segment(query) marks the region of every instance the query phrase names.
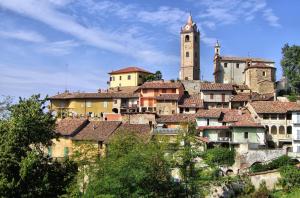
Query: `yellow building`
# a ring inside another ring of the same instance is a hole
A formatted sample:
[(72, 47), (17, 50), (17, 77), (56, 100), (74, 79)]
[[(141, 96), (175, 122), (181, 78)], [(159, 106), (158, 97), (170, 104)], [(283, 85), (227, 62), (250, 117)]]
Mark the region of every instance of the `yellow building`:
[(114, 71), (113, 71), (109, 73), (110, 77), (109, 84), (110, 88), (117, 87), (137, 86), (139, 86), (143, 84), (144, 82), (145, 77), (146, 77), (152, 73), (140, 68), (136, 67), (129, 67)]
[(115, 94), (105, 93), (72, 93), (67, 92), (50, 97), (50, 110), (56, 112), (58, 117), (69, 116), (73, 116), (84, 117), (86, 116), (103, 118), (106, 113), (112, 113), (113, 105), (113, 98)]

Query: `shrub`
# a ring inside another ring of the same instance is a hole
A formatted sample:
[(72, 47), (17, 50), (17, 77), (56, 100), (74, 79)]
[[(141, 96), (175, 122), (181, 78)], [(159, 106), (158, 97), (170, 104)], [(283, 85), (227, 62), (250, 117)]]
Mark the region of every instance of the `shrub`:
[(207, 164), (211, 166), (220, 166), (225, 165), (230, 166), (234, 164), (235, 155), (235, 151), (230, 149), (221, 147), (216, 147), (218, 148), (209, 149), (204, 153), (202, 157)]

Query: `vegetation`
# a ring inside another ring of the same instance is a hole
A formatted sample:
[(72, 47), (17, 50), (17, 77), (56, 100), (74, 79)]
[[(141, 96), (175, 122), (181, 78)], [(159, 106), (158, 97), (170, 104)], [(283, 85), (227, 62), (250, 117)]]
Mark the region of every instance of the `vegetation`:
[(51, 145), (51, 140), (57, 136), (54, 134), (55, 120), (50, 114), (44, 112), (45, 106), (45, 99), (41, 100), (39, 96), (35, 95), (28, 99), (20, 99), (18, 104), (9, 107), (9, 118), (0, 120), (0, 197), (57, 197), (65, 193), (68, 186), (71, 182), (74, 176), (77, 171), (77, 167), (71, 162), (67, 160), (63, 162), (54, 161), (43, 153), (43, 149)]
[(262, 164), (260, 163), (252, 165), (250, 169), (251, 172), (259, 172), (271, 170), (277, 169), (284, 166), (289, 165), (293, 165), (297, 163), (289, 157), (285, 155), (284, 155), (280, 157), (276, 159), (275, 159), (270, 162), (266, 164)]
[(295, 46), (297, 45), (290, 46), (287, 44), (286, 43), (282, 49), (282, 54), (283, 56), (281, 61), (281, 65), (283, 69), (284, 73), (288, 80), (294, 91), (295, 92), (299, 94), (300, 92), (300, 46)]
[(206, 153), (202, 156), (204, 160), (208, 165), (213, 166), (229, 166), (233, 165), (235, 161), (234, 162), (235, 157), (235, 153), (234, 149), (231, 150), (227, 148), (219, 147), (215, 147), (217, 148), (209, 149), (208, 149)]
[(287, 166), (281, 167), (280, 170), (281, 178), (279, 182), (281, 186), (282, 186), (285, 191), (291, 191), (296, 188), (299, 188), (300, 186), (300, 171), (297, 167), (289, 165)]
[(150, 81), (155, 81), (163, 79), (162, 78), (162, 73), (159, 71), (157, 71), (153, 74), (148, 75), (145, 79), (145, 81), (149, 82)]

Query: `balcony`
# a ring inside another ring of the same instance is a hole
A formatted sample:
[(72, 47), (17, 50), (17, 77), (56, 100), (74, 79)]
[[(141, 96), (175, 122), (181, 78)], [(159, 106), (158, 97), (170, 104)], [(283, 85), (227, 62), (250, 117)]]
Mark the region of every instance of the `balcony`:
[(218, 142), (230, 142), (231, 140), (231, 138), (229, 137), (218, 137)]
[(157, 128), (156, 129), (155, 128), (153, 132), (154, 134), (163, 135), (177, 135), (179, 133), (180, 129), (172, 128)]

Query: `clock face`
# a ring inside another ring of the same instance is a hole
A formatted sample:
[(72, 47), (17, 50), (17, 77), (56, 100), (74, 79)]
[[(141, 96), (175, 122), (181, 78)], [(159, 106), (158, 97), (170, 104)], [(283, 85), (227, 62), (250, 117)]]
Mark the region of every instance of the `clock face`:
[(189, 30), (190, 28), (189, 24), (188, 26), (187, 24), (185, 27), (186, 30)]

